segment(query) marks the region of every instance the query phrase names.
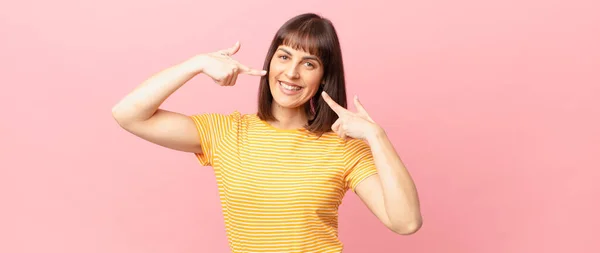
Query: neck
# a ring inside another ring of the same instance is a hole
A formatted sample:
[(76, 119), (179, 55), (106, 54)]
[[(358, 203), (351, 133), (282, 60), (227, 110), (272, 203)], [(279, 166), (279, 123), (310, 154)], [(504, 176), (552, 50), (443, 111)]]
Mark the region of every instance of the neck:
[(278, 106), (280, 105), (273, 104), (272, 111), (273, 116), (277, 119), (273, 122), (268, 122), (274, 127), (282, 129), (297, 129), (305, 127), (308, 121), (307, 117), (302, 106), (295, 108), (285, 108)]

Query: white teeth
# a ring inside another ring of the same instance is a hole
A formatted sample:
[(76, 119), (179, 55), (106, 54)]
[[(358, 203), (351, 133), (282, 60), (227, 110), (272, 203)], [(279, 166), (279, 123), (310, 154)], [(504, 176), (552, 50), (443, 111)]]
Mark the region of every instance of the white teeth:
[(287, 85), (281, 82), (279, 82), (282, 86), (283, 87), (288, 90), (294, 91), (299, 90), (302, 88), (300, 87)]

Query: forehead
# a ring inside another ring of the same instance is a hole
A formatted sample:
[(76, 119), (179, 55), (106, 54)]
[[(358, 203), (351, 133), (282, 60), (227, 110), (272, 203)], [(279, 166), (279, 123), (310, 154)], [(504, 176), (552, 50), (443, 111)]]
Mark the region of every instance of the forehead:
[(301, 49), (295, 49), (292, 47), (284, 45), (280, 45), (277, 50), (279, 52), (285, 52), (293, 55), (300, 56), (309, 56), (316, 57), (316, 55), (311, 54), (311, 53)]

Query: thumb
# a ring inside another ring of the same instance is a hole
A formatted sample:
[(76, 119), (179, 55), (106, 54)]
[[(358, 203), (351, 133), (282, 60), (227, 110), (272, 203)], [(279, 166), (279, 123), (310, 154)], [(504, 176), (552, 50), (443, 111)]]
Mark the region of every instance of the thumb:
[(357, 95), (355, 95), (354, 98), (354, 104), (358, 112), (367, 116), (368, 116), (368, 114), (366, 110), (362, 104), (360, 102)]
[(238, 40), (234, 45), (233, 47), (223, 50), (222, 49), (222, 53), (228, 56), (231, 56), (238, 52), (241, 46), (240, 42)]

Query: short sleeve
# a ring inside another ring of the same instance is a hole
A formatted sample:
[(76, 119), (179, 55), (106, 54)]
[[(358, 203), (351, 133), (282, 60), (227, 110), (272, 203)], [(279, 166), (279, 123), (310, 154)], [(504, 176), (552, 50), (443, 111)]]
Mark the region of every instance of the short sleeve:
[(215, 113), (198, 114), (190, 116), (194, 122), (199, 135), (199, 139), (201, 147), (202, 153), (194, 153), (202, 166), (212, 166), (214, 157), (219, 149), (219, 144), (225, 135), (230, 133), (235, 124), (236, 119), (239, 119), (240, 113), (236, 112), (227, 115)]
[(377, 174), (377, 172), (371, 150), (369, 145), (364, 141), (356, 139), (350, 139), (345, 145), (343, 158), (346, 172), (344, 178), (346, 186), (354, 192), (359, 183), (368, 177)]

